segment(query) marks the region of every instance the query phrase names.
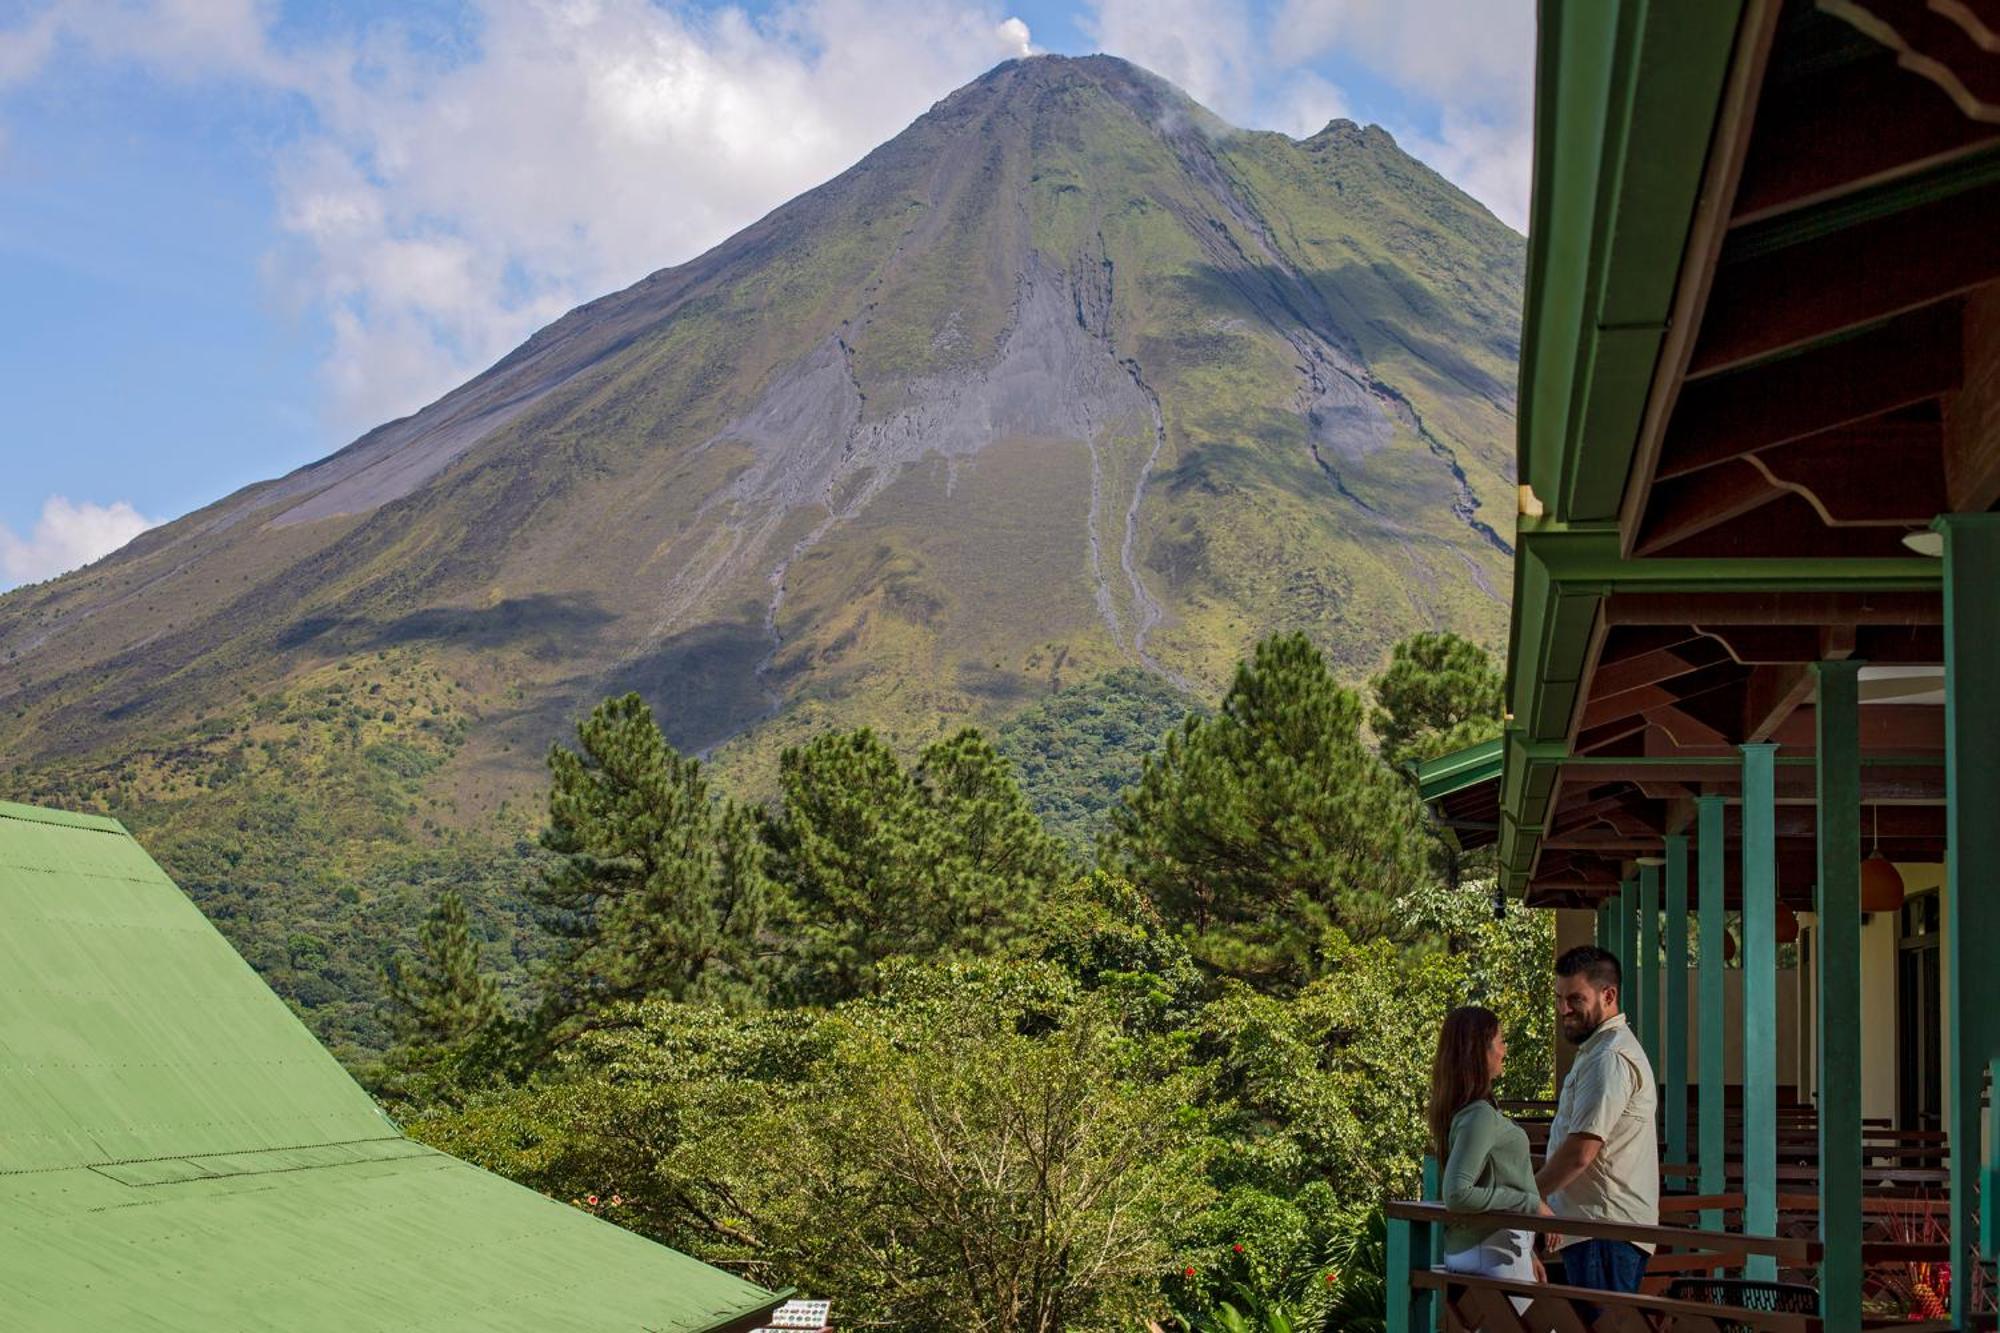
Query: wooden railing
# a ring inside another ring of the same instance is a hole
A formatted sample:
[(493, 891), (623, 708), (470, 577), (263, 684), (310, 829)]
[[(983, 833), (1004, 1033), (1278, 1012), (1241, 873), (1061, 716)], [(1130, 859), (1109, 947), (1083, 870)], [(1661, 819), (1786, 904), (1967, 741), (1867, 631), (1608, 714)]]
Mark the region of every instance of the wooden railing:
[[(1739, 1268), (1752, 1256), (1767, 1256), (1783, 1270), (1816, 1271), (1820, 1247), (1810, 1239), (1750, 1236), (1667, 1226), (1645, 1227), (1515, 1213), (1482, 1214), (1478, 1220), (1491, 1226), (1571, 1237), (1623, 1240), (1658, 1247), (1648, 1269), (1655, 1292), (1635, 1295), (1605, 1293), (1557, 1284), (1517, 1283), (1445, 1272), (1432, 1264), (1432, 1240), (1447, 1222), (1465, 1220), (1448, 1213), (1441, 1204), (1403, 1201), (1389, 1204), (1389, 1333), (1422, 1333), (1435, 1326), (1450, 1330), (1497, 1330), (1503, 1333), (1635, 1333), (1687, 1329), (1711, 1333), (1726, 1324), (1763, 1333), (1821, 1333), (1817, 1317), (1754, 1311), (1671, 1300), (1656, 1291), (1674, 1276)], [(1514, 1296), (1528, 1301), (1526, 1311), (1516, 1311)]]
[[(1786, 1281), (1812, 1282), (1820, 1264), (1821, 1248), (1810, 1235), (1762, 1237), (1673, 1226), (1643, 1227), (1511, 1213), (1481, 1214), (1478, 1219), (1495, 1227), (1571, 1237), (1614, 1239), (1656, 1246), (1642, 1291), (1632, 1295), (1599, 1292), (1555, 1283), (1525, 1283), (1446, 1272), (1435, 1264), (1435, 1242), (1447, 1222), (1467, 1220), (1436, 1203), (1404, 1202), (1389, 1203), (1389, 1333), (1424, 1333), (1434, 1328), (1463, 1333), (1713, 1333), (1726, 1328), (1764, 1333), (1821, 1333), (1825, 1326), (1817, 1316), (1775, 1313), (1677, 1300), (1664, 1294), (1675, 1278), (1738, 1269), (1752, 1256), (1770, 1257)], [(1937, 1261), (1946, 1247), (1875, 1239), (1863, 1247), (1866, 1265)], [(1701, 1209), (1741, 1212), (1742, 1195), (1684, 1196), (1662, 1206), (1664, 1219)], [(1948, 1333), (1951, 1325), (1886, 1318), (1868, 1327), (1897, 1328), (1919, 1333)], [(1780, 1205), (1803, 1212), (1818, 1206), (1810, 1196), (1781, 1196)]]

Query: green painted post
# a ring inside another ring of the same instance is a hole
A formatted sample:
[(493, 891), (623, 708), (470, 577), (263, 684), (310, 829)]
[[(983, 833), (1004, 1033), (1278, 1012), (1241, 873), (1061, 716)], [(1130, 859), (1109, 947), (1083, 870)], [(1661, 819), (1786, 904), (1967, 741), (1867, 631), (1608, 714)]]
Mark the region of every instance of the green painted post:
[(1615, 908), (1613, 900), (1606, 900), (1599, 905), (1596, 915), (1595, 940), (1599, 948), (1615, 951), (1614, 931), (1615, 927)]
[(1619, 961), (1624, 982), (1620, 999), (1621, 1006), (1636, 1034), (1638, 1021), (1635, 1007), (1638, 1003), (1634, 972), (1636, 951), (1638, 886), (1636, 879), (1621, 882), (1617, 903), (1615, 935), (1617, 942), (1613, 950)]
[(1820, 1004), (1817, 1020), (1819, 1087), (1817, 1108), (1820, 1156), (1821, 1315), (1829, 1328), (1860, 1328), (1862, 1312), (1861, 982), (1859, 676), (1859, 660), (1817, 662), (1816, 741), (1817, 801), (1817, 946), (1814, 951)]
[(1635, 1005), (1638, 1036), (1651, 1064), (1657, 1072), (1661, 1065), (1660, 1022), (1660, 866), (1643, 863), (1639, 869), (1638, 911), (1639, 919), (1635, 966)]
[(1688, 979), (1686, 955), (1688, 915), (1688, 838), (1684, 833), (1666, 837), (1666, 901), (1664, 930), (1666, 987), (1661, 1028), (1663, 1044), (1667, 1162), (1684, 1165), (1689, 1159), (1687, 1099), (1688, 1069)]
[(1387, 1290), (1385, 1294), (1386, 1333), (1418, 1333), (1419, 1326), (1415, 1321), (1415, 1302), (1412, 1281), (1412, 1261), (1413, 1249), (1412, 1224), (1407, 1220), (1391, 1217), (1386, 1222), (1386, 1266)]
[[(1725, 1089), (1726, 1013), (1725, 939), (1726, 935), (1724, 801), (1721, 795), (1705, 794), (1697, 799), (1697, 842), (1699, 903), (1698, 1052), (1698, 1116), (1700, 1192), (1710, 1196), (1724, 1193), (1727, 1183), (1726, 1093)], [(1721, 1230), (1724, 1221), (1721, 1210), (1705, 1210), (1702, 1225), (1709, 1230)]]
[[(1761, 1236), (1777, 1234), (1776, 1152), (1776, 942), (1775, 744), (1759, 743), (1742, 745), (1742, 886), (1740, 950), (1742, 993), (1744, 1232)], [(1750, 1279), (1774, 1280), (1777, 1272), (1774, 1256), (1752, 1256), (1744, 1269)]]
[[(1951, 1095), (1947, 1108), (1950, 1175), (1950, 1236), (1954, 1246), (1952, 1323), (1969, 1328), (1977, 1265), (1965, 1261), (1972, 1244), (1977, 1186), (1989, 1160), (1981, 1140), (1981, 1094), (1988, 1063), (2000, 1058), (2000, 969), (1992, 965), (1993, 942), (2000, 937), (2000, 894), (1991, 891), (2000, 864), (2000, 662), (2000, 514), (1942, 514), (1934, 525), (1944, 537), (1943, 572), (1946, 714), (1947, 861), (1944, 895), (1945, 1009), (1949, 1031), (1947, 1055)], [(1987, 1213), (2000, 1204), (1989, 1198)]]

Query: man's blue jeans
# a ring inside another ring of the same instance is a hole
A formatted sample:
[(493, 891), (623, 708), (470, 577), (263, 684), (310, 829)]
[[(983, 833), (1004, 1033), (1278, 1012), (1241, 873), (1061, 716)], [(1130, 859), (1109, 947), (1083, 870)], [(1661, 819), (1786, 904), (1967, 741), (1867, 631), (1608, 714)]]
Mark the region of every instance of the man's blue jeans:
[(1592, 1239), (1570, 1244), (1561, 1251), (1565, 1283), (1571, 1286), (1617, 1293), (1638, 1293), (1648, 1256), (1634, 1244), (1618, 1240)]

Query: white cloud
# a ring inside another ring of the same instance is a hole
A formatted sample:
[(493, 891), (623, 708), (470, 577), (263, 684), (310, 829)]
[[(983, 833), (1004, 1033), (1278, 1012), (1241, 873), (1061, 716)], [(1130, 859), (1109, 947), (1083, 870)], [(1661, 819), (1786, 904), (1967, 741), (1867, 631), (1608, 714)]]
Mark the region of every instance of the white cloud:
[(1386, 118), (1387, 125), (1406, 149), (1448, 177), (1517, 229), (1525, 229), (1531, 181), (1535, 14), (1533, 0), (1287, 0), (1269, 27), (1267, 59), (1282, 65), (1306, 62), (1337, 52), (1436, 112), (1435, 131)]
[(951, 6), (916, 0), (798, 0), (754, 19), (740, 9), (682, 10), (642, 0), (473, 0), (473, 51), (454, 56), (393, 21), (329, 45), (292, 49), (272, 35), (273, 10), (252, 0), (61, 0), (0, 43), (0, 76), (25, 77), (61, 42), (177, 80), (223, 77), (300, 102), (312, 128), (273, 153), (281, 243), (264, 271), (292, 307), (322, 315), (331, 333), (325, 373), (335, 423), (349, 433), (416, 409), (496, 359), (564, 310), (699, 253), (786, 200), (846, 168), (950, 91), (1000, 61), (1032, 51), (1028, 25), (976, 0)]
[(48, 497), (32, 530), (24, 538), (0, 523), (0, 578), (6, 586), (43, 580), (89, 563), (117, 549), (154, 524), (123, 500), (105, 506), (89, 502), (75, 503), (60, 495)]
[(1171, 81), (1209, 109), (1238, 125), (1257, 125), (1256, 104), (1262, 62), (1247, 10), (1242, 5), (1209, 3), (1204, 0), (1095, 0), (1081, 24), (1100, 50), (1125, 58)]
[(1531, 118), (1534, 17), (1532, 0), (1290, 0), (1272, 14), (1241, 4), (1203, 3), (1199, 0), (1090, 0), (1084, 27), (1104, 50), (1132, 60), (1175, 82), (1228, 121), (1303, 137), (1319, 131), (1330, 119), (1358, 115), (1350, 95), (1309, 66), (1337, 52), (1436, 116), (1420, 125), (1394, 114), (1374, 113), (1406, 149), (1445, 175), (1518, 230), (1526, 225), (1532, 152)]

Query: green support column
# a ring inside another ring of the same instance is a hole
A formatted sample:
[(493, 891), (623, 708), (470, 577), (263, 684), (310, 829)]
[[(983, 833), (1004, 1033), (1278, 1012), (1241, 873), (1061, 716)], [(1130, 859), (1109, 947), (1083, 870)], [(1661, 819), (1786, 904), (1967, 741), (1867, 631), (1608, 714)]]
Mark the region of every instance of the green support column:
[[(1742, 888), (1740, 949), (1742, 993), (1744, 1231), (1761, 1236), (1777, 1234), (1776, 1146), (1776, 939), (1775, 744), (1742, 745)], [(1772, 1256), (1752, 1256), (1745, 1268), (1749, 1278), (1770, 1280), (1776, 1277), (1776, 1262)]]
[[(1698, 1058), (1700, 1193), (1712, 1196), (1726, 1192), (1726, 1000), (1725, 945), (1726, 930), (1724, 797), (1705, 793), (1697, 799), (1697, 840), (1699, 909)], [(1703, 1213), (1703, 1227), (1719, 1231), (1724, 1217), (1718, 1209)]]
[(1658, 864), (1641, 864), (1639, 871), (1638, 909), (1639, 923), (1636, 947), (1634, 1011), (1638, 1034), (1651, 1064), (1656, 1071), (1661, 1067), (1660, 1020), (1660, 889)]
[(1688, 915), (1688, 839), (1684, 833), (1666, 837), (1666, 898), (1664, 932), (1665, 993), (1661, 1029), (1663, 1050), (1664, 1104), (1667, 1161), (1676, 1164), (1688, 1163), (1688, 982), (1686, 952)]
[(1819, 1079), (1820, 1213), (1822, 1317), (1830, 1329), (1861, 1327), (1862, 1214), (1861, 1087), (1862, 1050), (1860, 862), (1861, 858), (1858, 660), (1816, 663), (1817, 882), (1815, 906), (1819, 926), (1814, 957), (1818, 975), (1819, 1011), (1814, 1026), (1817, 1035)]
[(1637, 1008), (1639, 1001), (1635, 972), (1638, 885), (1636, 879), (1621, 882), (1616, 911), (1617, 919), (1615, 934), (1617, 942), (1613, 950), (1619, 961), (1624, 982), (1619, 1002), (1636, 1034), (1638, 1025)]
[(1613, 950), (1614, 908), (1612, 900), (1607, 900), (1599, 905), (1596, 912), (1595, 941), (1598, 948)]
[[(1952, 1319), (1957, 1327), (1969, 1327), (1976, 1266), (1966, 1261), (1973, 1245), (1977, 1184), (1990, 1157), (1981, 1141), (1981, 1096), (1989, 1063), (2000, 1059), (2000, 969), (1993, 965), (1994, 940), (2000, 939), (2000, 894), (1994, 882), (2000, 868), (2000, 682), (2000, 513), (1942, 515), (1934, 526), (1943, 534), (1946, 721), (1947, 850), (1944, 938), (1946, 979), (1944, 1004), (1949, 1030), (1947, 1055), (1951, 1093), (1946, 1112), (1951, 1182), (1950, 1236), (1954, 1245)], [(1985, 1211), (1990, 1214), (2000, 1200), (1989, 1200)]]

